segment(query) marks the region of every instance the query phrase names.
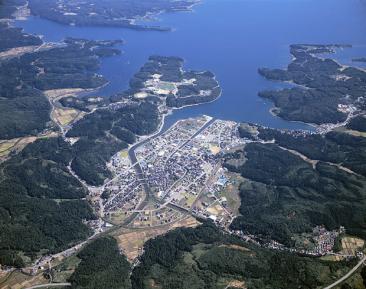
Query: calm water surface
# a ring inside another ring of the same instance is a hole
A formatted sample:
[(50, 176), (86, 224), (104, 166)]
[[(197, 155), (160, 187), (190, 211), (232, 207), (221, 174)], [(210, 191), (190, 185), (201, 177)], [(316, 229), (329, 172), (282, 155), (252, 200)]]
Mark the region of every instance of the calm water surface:
[(267, 81), (257, 74), (258, 67), (286, 67), (290, 59), (288, 45), (295, 43), (317, 43), (321, 44), (336, 43), (352, 44), (355, 48), (339, 51), (335, 57), (342, 63), (350, 65), (352, 57), (366, 57), (366, 1), (362, 0), (206, 0), (201, 4), (196, 6), (193, 13), (176, 13), (161, 15), (159, 24), (175, 28), (173, 32), (137, 31), (119, 28), (74, 27), (59, 24), (32, 16), (27, 21), (17, 21), (16, 25), (24, 28), (26, 32), (40, 34), (48, 41), (59, 41), (69, 36), (93, 39), (122, 39), (127, 42), (121, 48), (124, 54), (103, 60), (100, 72), (110, 81), (109, 85), (99, 91), (98, 95), (109, 95), (127, 88), (129, 79), (144, 63), (150, 55), (156, 54), (168, 56), (179, 56), (185, 59), (185, 69), (210, 70), (215, 73), (223, 90), (221, 98), (212, 103), (179, 110), (167, 118), (167, 127), (178, 119), (205, 114), (224, 119), (253, 122), (277, 128), (306, 129), (310, 127), (301, 123), (285, 121), (268, 113), (272, 103), (265, 102), (256, 95), (260, 90), (278, 88), (283, 86), (279, 83)]

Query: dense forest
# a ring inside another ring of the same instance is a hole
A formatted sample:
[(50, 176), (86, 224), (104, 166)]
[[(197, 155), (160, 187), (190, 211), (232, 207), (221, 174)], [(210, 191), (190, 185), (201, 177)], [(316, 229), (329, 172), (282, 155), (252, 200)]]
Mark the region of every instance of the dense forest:
[[(102, 185), (105, 179), (111, 176), (105, 164), (115, 153), (133, 143), (137, 136), (150, 134), (157, 129), (161, 118), (158, 107), (164, 104), (165, 99), (168, 106), (177, 107), (210, 101), (220, 96), (221, 90), (213, 74), (209, 72), (183, 72), (183, 59), (176, 57), (150, 56), (149, 59), (133, 77), (130, 81), (130, 86), (128, 90), (96, 102), (92, 101), (87, 97), (77, 98), (65, 97), (59, 101), (65, 106), (72, 107), (90, 112), (94, 108), (98, 108), (73, 125), (71, 130), (67, 132), (66, 136), (80, 138), (74, 146), (76, 152), (76, 157), (72, 162), (72, 169), (84, 180), (91, 185)], [(152, 79), (153, 75), (160, 75), (159, 80), (165, 83), (174, 83), (194, 79), (192, 83), (179, 86), (175, 97), (173, 94), (167, 97), (150, 91), (148, 97), (141, 99), (134, 98), (135, 94), (145, 90), (146, 82)], [(211, 93), (204, 96), (200, 95), (202, 91), (211, 90)]]
[(275, 288), (279, 289), (298, 288), (321, 288), (330, 283), (347, 270), (346, 263), (325, 262), (318, 259), (312, 259), (282, 252), (263, 249), (246, 243), (235, 237), (221, 233), (213, 224), (206, 223), (196, 228), (180, 228), (151, 240), (145, 244), (144, 253), (140, 258), (140, 264), (134, 268), (131, 278), (133, 289), (154, 288), (169, 289), (173, 288), (182, 289), (205, 289), (224, 288), (234, 281), (240, 282), (246, 288), (252, 289)]
[(81, 261), (76, 270), (68, 281), (72, 284), (71, 289), (99, 289), (103, 288), (114, 289), (126, 289), (131, 288), (129, 276), (130, 270), (130, 265), (125, 256), (120, 253), (116, 240), (111, 237), (102, 237), (89, 244), (78, 253), (77, 256)]
[[(293, 135), (287, 132), (283, 132), (273, 129), (267, 129), (259, 128), (259, 138), (269, 141), (274, 139), (279, 146), (295, 150), (312, 160), (317, 160), (341, 165), (351, 170), (356, 173), (366, 176), (366, 169), (365, 165), (366, 155), (366, 138), (336, 131), (332, 131), (324, 135), (318, 134), (301, 134)], [(356, 118), (348, 124), (355, 128), (357, 122), (357, 129), (362, 128), (362, 122)]]
[(27, 256), (32, 258), (42, 250), (46, 252), (55, 252), (66, 248), (72, 244), (87, 237), (92, 231), (81, 221), (95, 218), (87, 201), (81, 199), (85, 197), (87, 193), (80, 182), (69, 173), (66, 167), (73, 157), (74, 153), (70, 145), (59, 138), (50, 138), (36, 141), (25, 148), (22, 152), (0, 165), (0, 263), (6, 265), (23, 266), (23, 260), (19, 258), (19, 252), (23, 252)]
[(362, 132), (366, 132), (366, 116), (364, 115), (353, 118), (347, 125), (347, 128), (358, 131)]
[[(231, 228), (238, 229), (266, 238), (274, 239), (288, 246), (292, 246), (294, 241), (292, 237), (296, 234), (312, 230), (316, 225), (324, 225), (329, 229), (334, 229), (344, 225), (349, 233), (366, 239), (366, 232), (364, 222), (366, 214), (366, 199), (365, 157), (364, 150), (360, 149), (364, 144), (364, 139), (341, 133), (332, 132), (324, 136), (295, 134), (258, 127), (259, 135), (254, 137), (266, 140), (275, 140), (275, 144), (264, 144), (257, 142), (247, 144), (243, 150), (226, 156), (226, 167), (241, 174), (247, 180), (241, 184), (240, 190), (241, 204), (240, 210), (241, 216), (234, 220)], [(232, 159), (243, 159), (245, 156), (245, 162), (239, 166), (233, 164)], [(247, 138), (249, 131), (242, 128), (241, 135)], [(313, 161), (305, 160), (297, 154), (302, 153)], [(357, 173), (343, 169), (340, 165), (348, 167)]]
[(42, 40), (37, 36), (27, 34), (23, 33), (21, 29), (19, 28), (9, 27), (8, 23), (2, 22), (0, 24), (0, 52), (6, 51), (6, 50), (18, 47), (31, 46), (37, 45), (37, 46), (42, 44)]
[(159, 116), (156, 106), (148, 102), (140, 102), (114, 109), (99, 109), (77, 122), (67, 134), (67, 137), (80, 137), (74, 146), (76, 152), (76, 156), (73, 160), (71, 166), (76, 173), (89, 184), (94, 185), (102, 185), (105, 179), (111, 176), (106, 164), (113, 155), (135, 141), (135, 135), (143, 135), (151, 133), (157, 129), (159, 122)]
[(342, 66), (332, 59), (324, 59), (316, 56), (321, 53), (333, 53), (336, 49), (342, 47), (335, 45), (291, 45), (290, 50), (294, 60), (288, 65), (287, 70), (263, 68), (259, 69), (259, 73), (270, 80), (291, 82), (298, 85), (290, 88), (274, 91), (265, 91), (258, 93), (262, 97), (270, 99), (274, 102), (276, 108), (274, 111), (277, 115), (287, 120), (300, 121), (317, 124), (328, 123), (334, 123), (344, 121), (348, 115), (338, 110), (338, 104), (353, 105), (357, 107), (364, 107), (364, 100), (362, 100), (366, 90), (366, 72), (354, 67), (348, 67), (344, 69)]
[[(34, 135), (49, 127), (50, 118), (49, 114), (51, 108), (49, 102), (42, 92), (43, 90), (70, 88), (96, 88), (106, 83), (105, 79), (95, 73), (99, 66), (98, 54), (100, 54), (99, 50), (114, 49), (110, 47), (117, 43), (116, 41), (90, 41), (79, 39), (66, 39), (64, 44), (50, 49), (24, 54), (18, 57), (5, 59), (0, 62), (0, 109), (2, 113), (0, 117), (0, 139), (9, 139), (29, 135)], [(27, 39), (30, 41), (34, 38), (20, 32), (16, 29), (15, 36), (21, 39)], [(7, 39), (9, 33), (0, 33), (0, 44)], [(13, 28), (6, 28), (6, 31), (12, 31)], [(39, 41), (39, 37), (32, 41)], [(17, 45), (15, 42), (8, 45)], [(21, 40), (19, 40), (19, 45), (22, 45)]]

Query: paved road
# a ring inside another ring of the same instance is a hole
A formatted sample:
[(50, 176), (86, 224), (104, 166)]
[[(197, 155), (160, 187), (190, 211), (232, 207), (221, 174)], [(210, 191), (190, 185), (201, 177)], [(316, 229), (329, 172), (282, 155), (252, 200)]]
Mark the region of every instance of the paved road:
[[(157, 137), (166, 132), (162, 130), (158, 133), (132, 146), (128, 151), (128, 153), (131, 163), (134, 167), (137, 175), (141, 178), (145, 178), (144, 174), (135, 154), (135, 150), (139, 147), (152, 139)], [(156, 198), (152, 192), (146, 180), (143, 180), (142, 184), (146, 193), (146, 198), (140, 204), (136, 210), (143, 210), (149, 202), (149, 201), (154, 200), (155, 202), (162, 203), (162, 201)], [(180, 145), (178, 149), (183, 147), (215, 121), (215, 119), (213, 118), (208, 121), (201, 127), (187, 140), (181, 145)], [(124, 226), (128, 226), (136, 217), (139, 213), (134, 213), (126, 219), (123, 223)], [(167, 207), (172, 207), (184, 213), (190, 212), (184, 208), (175, 205), (170, 203)]]
[(70, 287), (71, 285), (71, 283), (48, 283), (50, 284), (37, 285), (30, 287), (24, 289), (34, 289), (41, 288), (58, 287)]
[(336, 287), (338, 285), (339, 285), (346, 280), (358, 270), (366, 261), (366, 256), (363, 258), (362, 258), (360, 262), (351, 270), (345, 275), (341, 278), (332, 284), (324, 288), (325, 289), (330, 289)]

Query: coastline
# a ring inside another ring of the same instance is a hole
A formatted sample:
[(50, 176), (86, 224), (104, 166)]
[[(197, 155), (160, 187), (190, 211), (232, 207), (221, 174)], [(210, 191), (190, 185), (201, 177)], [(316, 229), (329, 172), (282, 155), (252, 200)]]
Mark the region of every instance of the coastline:
[[(166, 113), (161, 116), (161, 120), (159, 126), (156, 131), (149, 135), (143, 136), (139, 136), (139, 140), (133, 144), (131, 144), (127, 150), (129, 151), (133, 148), (138, 146), (142, 143), (146, 141), (148, 139), (155, 137), (174, 126), (175, 125), (180, 121), (184, 119), (180, 119), (176, 121), (169, 127), (164, 130), (165, 121), (166, 117), (170, 117), (169, 116), (174, 114), (174, 111), (179, 110), (181, 110), (190, 107), (207, 104), (212, 103), (219, 99), (221, 97), (222, 91), (221, 91), (219, 96), (216, 98), (208, 102), (199, 103), (195, 104), (187, 105), (177, 108), (172, 108)], [(213, 117), (209, 116), (207, 116), (211, 118)], [(219, 87), (221, 86), (216, 86)]]

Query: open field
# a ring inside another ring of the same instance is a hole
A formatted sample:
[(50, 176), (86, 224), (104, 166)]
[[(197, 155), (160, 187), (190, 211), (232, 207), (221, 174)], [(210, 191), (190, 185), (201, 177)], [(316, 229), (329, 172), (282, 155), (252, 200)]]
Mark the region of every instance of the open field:
[(115, 211), (109, 215), (108, 220), (111, 223), (115, 225), (117, 225), (122, 223), (133, 213), (122, 210), (117, 210)]
[(8, 153), (11, 149), (16, 144), (16, 140), (12, 139), (14, 140), (11, 140), (0, 143), (0, 157), (7, 155)]
[(341, 261), (345, 258), (339, 255), (327, 255), (325, 256), (320, 257), (321, 260), (325, 261), (329, 261), (336, 262)]
[(343, 260), (346, 256), (356, 256), (357, 252), (364, 248), (365, 243), (362, 239), (350, 236), (344, 236), (341, 241), (341, 246), (343, 248), (339, 251), (337, 255), (328, 255), (321, 257), (322, 260), (329, 261), (339, 261)]
[(72, 256), (65, 259), (59, 264), (56, 266), (52, 266), (55, 271), (53, 282), (60, 283), (62, 283), (67, 282), (68, 278), (72, 275), (81, 260), (76, 256)]
[(366, 137), (366, 132), (364, 132), (356, 130), (351, 129), (344, 127), (340, 127), (334, 130), (337, 131), (349, 134), (354, 136), (365, 137)]
[(17, 152), (21, 150), (28, 144), (33, 142), (38, 138), (37, 137), (31, 137), (27, 137), (12, 139), (10, 140), (0, 141), (0, 161), (5, 160), (7, 156), (8, 156), (10, 152), (15, 151)]
[(362, 239), (348, 236), (347, 236), (343, 238), (342, 239), (341, 243), (342, 245), (342, 249), (341, 253), (345, 254), (346, 255), (355, 255), (357, 251), (358, 250), (364, 247), (365, 242)]
[(68, 97), (75, 97), (79, 94), (90, 90), (78, 88), (70, 88), (68, 89), (60, 89), (48, 90), (44, 92), (44, 93), (51, 103), (53, 107), (51, 115), (52, 120), (62, 127), (69, 125), (75, 121), (83, 117), (85, 113), (73, 108), (68, 108), (64, 107), (58, 102), (61, 98)]
[(366, 133), (364, 132), (357, 131), (353, 130), (346, 130), (346, 133), (350, 134), (354, 136), (366, 137)]
[(66, 126), (79, 119), (85, 115), (85, 113), (83, 112), (78, 111), (78, 110), (70, 108), (55, 108), (55, 109), (52, 113), (52, 119), (58, 123), (62, 126)]
[(238, 174), (229, 172), (231, 173), (227, 173), (230, 180), (229, 184), (223, 189), (221, 193), (223, 197), (227, 198), (228, 208), (235, 216), (239, 215), (240, 200), (239, 191), (239, 184), (243, 182), (243, 178)]
[(245, 289), (246, 288), (245, 283), (244, 281), (237, 280), (233, 280), (231, 281), (230, 281), (226, 288), (241, 288)]
[(44, 278), (42, 273), (35, 276), (30, 276), (22, 273), (18, 271), (14, 271), (10, 273), (9, 273), (4, 280), (0, 279), (0, 289), (21, 289), (41, 284), (47, 284), (48, 280)]
[(18, 47), (10, 49), (6, 51), (0, 53), (0, 59), (5, 58), (19, 57), (20, 56), (26, 53), (30, 53), (35, 51), (40, 46), (25, 46), (23, 47)]
[(173, 229), (180, 227), (195, 227), (200, 223), (192, 217), (188, 217), (184, 219), (179, 221), (178, 221), (173, 224), (152, 228), (146, 228), (141, 230), (137, 229), (122, 229), (118, 231), (115, 235), (119, 246), (127, 256), (128, 260), (133, 261), (142, 251), (144, 243), (150, 239), (163, 234)]
[(232, 249), (246, 252), (250, 252), (251, 251), (247, 248), (243, 246), (232, 244), (230, 245), (222, 245), (219, 247), (224, 247)]
[(48, 90), (44, 91), (44, 93), (49, 99), (54, 100), (60, 99), (60, 98), (68, 96), (75, 96), (80, 93), (88, 91), (87, 89), (77, 88), (69, 88), (67, 89), (58, 89)]

